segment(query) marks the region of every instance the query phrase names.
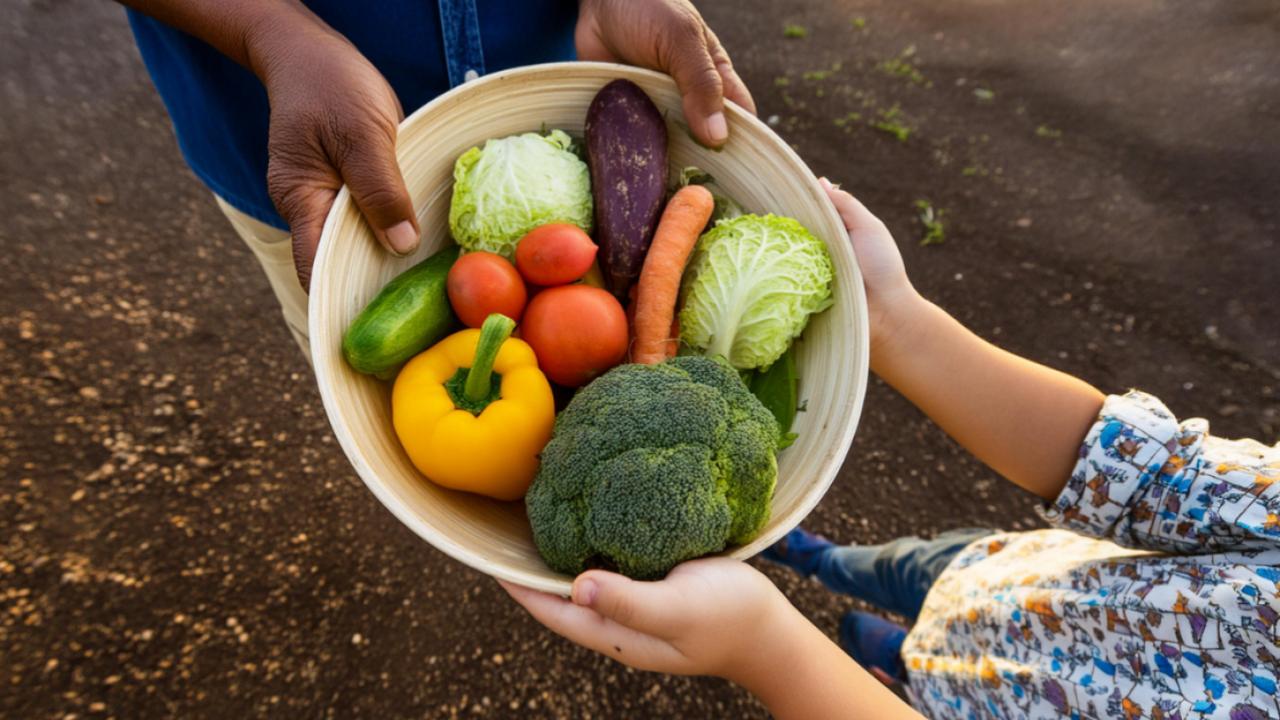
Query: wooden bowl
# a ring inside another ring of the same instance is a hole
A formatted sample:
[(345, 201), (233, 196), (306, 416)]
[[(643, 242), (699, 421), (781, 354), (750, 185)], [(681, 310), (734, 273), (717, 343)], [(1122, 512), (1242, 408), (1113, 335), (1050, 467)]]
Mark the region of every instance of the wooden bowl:
[(407, 118), (399, 129), (398, 158), (424, 234), (420, 248), (410, 256), (397, 259), (378, 246), (345, 187), (338, 195), (325, 224), (311, 282), (309, 330), (314, 368), (325, 409), (341, 446), (365, 484), (394, 515), (425, 540), (456, 559), (490, 575), (533, 588), (568, 595), (572, 578), (551, 571), (537, 553), (522, 502), (504, 503), (435, 486), (416, 471), (395, 437), (390, 417), (390, 384), (355, 372), (343, 360), (340, 348), (343, 332), (366, 303), (393, 277), (451, 241), (447, 223), (455, 158), (487, 139), (557, 127), (580, 137), (588, 105), (599, 88), (617, 77), (632, 80), (643, 88), (667, 117), (672, 168), (696, 165), (713, 175), (721, 189), (751, 212), (793, 216), (827, 243), (835, 265), (834, 306), (812, 320), (802, 339), (798, 356), (802, 407), (794, 425), (799, 439), (779, 455), (779, 476), (770, 519), (760, 536), (748, 545), (725, 550), (733, 558), (749, 558), (779, 539), (816, 505), (835, 477), (851, 443), (863, 401), (868, 370), (868, 327), (863, 282), (840, 220), (812, 173), (790, 147), (757, 118), (731, 104), (726, 110), (731, 138), (722, 152), (712, 152), (694, 143), (682, 118), (680, 97), (671, 78), (655, 72), (606, 63), (570, 62), (527, 67), (485, 76), (442, 95)]

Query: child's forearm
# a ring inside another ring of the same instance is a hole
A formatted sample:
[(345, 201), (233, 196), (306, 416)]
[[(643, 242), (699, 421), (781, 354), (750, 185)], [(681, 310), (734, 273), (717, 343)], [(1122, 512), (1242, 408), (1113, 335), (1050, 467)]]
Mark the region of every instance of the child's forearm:
[(896, 333), (871, 349), (872, 370), (917, 406), (961, 445), (1004, 477), (1047, 500), (1055, 498), (1063, 488), (1076, 461), (1079, 445), (1101, 409), (1104, 395), (1084, 381), (1001, 350), (976, 336), (944, 311), (916, 294), (894, 310)]
[(780, 620), (776, 632), (766, 634), (758, 648), (762, 656), (749, 665), (742, 676), (729, 678), (750, 691), (766, 705), (772, 715), (780, 720), (838, 720), (911, 718), (917, 720), (921, 716), (854, 661), (796, 610), (788, 606), (788, 612)]

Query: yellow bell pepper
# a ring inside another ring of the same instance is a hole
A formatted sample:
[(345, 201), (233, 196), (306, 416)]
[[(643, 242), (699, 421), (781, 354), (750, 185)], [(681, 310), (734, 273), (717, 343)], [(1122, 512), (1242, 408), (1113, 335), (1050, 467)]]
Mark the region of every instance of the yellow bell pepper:
[[(516, 323), (503, 315), (493, 313), (480, 328), (456, 332), (410, 360), (398, 374), (392, 391), (392, 416), (394, 429), (413, 464), (430, 480), (442, 486), (508, 501), (523, 497), (538, 470), (539, 454), (550, 438), (555, 417), (554, 401), (549, 383), (538, 367), (533, 349), (522, 340), (508, 337)], [(495, 387), (493, 373), (500, 375), (500, 387)]]

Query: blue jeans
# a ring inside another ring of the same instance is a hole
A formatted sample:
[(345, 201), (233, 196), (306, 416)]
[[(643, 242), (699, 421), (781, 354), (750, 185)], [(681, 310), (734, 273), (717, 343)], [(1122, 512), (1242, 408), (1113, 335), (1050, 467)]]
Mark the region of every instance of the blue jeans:
[(830, 590), (863, 600), (884, 610), (902, 615), (912, 622), (918, 616), (930, 587), (956, 555), (972, 541), (996, 533), (990, 529), (967, 528), (947, 531), (930, 540), (913, 537), (900, 538), (881, 545), (865, 546), (856, 545), (832, 547), (821, 554), (815, 574)]

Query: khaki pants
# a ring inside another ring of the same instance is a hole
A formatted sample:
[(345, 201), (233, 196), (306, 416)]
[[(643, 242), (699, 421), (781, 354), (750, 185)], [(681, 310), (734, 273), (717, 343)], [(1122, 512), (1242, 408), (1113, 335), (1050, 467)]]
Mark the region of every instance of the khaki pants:
[(308, 297), (298, 282), (292, 255), (291, 237), (288, 233), (261, 222), (234, 208), (220, 197), (215, 196), (218, 205), (237, 233), (253, 252), (263, 269), (278, 300), (287, 326), (309, 362), (310, 354), (308, 328)]

